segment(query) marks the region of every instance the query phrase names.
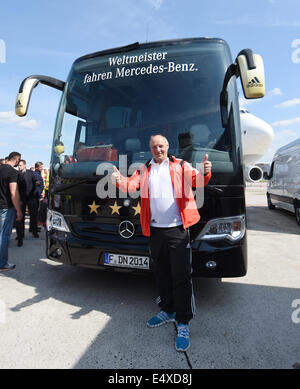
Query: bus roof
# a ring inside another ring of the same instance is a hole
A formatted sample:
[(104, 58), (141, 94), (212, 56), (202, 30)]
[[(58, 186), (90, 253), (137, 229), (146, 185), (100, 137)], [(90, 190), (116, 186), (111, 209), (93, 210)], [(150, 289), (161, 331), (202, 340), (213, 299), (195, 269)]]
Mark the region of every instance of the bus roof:
[(179, 43), (206, 42), (214, 42), (223, 44), (228, 46), (227, 42), (220, 38), (214, 38), (200, 37), (198, 38), (191, 38), (177, 39), (148, 42), (142, 43), (136, 42), (132, 44), (124, 46), (117, 47), (96, 52), (91, 53), (80, 57), (73, 62), (76, 63), (88, 59), (95, 57), (113, 53), (126, 52), (137, 49), (144, 48), (155, 47), (169, 45), (175, 45)]

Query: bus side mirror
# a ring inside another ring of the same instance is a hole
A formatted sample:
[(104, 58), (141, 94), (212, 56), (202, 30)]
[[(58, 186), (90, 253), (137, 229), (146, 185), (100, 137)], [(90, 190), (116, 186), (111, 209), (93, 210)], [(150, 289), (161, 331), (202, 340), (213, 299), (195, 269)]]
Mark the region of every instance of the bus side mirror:
[(245, 98), (250, 99), (262, 98), (265, 94), (265, 83), (264, 66), (263, 61), (261, 56), (253, 53), (251, 49), (243, 49), (238, 55), (236, 59), (236, 63), (238, 64), (239, 72)]
[(59, 90), (63, 91), (65, 86), (65, 82), (59, 80), (54, 78), (40, 75), (35, 75), (25, 78), (20, 86), (18, 94), (16, 99), (15, 110), (15, 114), (21, 117), (27, 115), (28, 106), (30, 101), (32, 90), (40, 83), (44, 84)]
[(16, 100), (15, 111), (16, 115), (20, 116), (21, 117), (26, 115), (27, 113), (29, 103), (32, 91), (38, 84), (38, 80), (35, 78), (26, 78), (22, 83), (19, 90)]

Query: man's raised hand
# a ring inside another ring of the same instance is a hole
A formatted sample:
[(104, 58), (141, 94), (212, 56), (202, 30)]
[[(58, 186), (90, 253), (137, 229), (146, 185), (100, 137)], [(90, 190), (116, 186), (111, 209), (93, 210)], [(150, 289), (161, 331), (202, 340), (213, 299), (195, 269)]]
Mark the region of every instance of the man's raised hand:
[(211, 169), (212, 165), (210, 161), (208, 159), (208, 154), (205, 154), (205, 156), (202, 162), (203, 164), (203, 170), (205, 175), (211, 172)]
[(111, 179), (113, 183), (118, 182), (120, 181), (121, 177), (121, 175), (118, 169), (114, 166), (113, 167), (114, 171), (113, 172), (111, 175)]

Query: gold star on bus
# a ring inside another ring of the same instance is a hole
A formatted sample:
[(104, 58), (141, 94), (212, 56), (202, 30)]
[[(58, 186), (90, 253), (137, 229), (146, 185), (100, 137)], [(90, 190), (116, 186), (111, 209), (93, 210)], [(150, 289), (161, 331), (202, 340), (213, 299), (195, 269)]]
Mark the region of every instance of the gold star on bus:
[(97, 215), (98, 214), (98, 210), (97, 210), (100, 206), (101, 205), (96, 205), (94, 200), (93, 203), (91, 205), (87, 205), (92, 209), (90, 209), (90, 213), (91, 215), (94, 211)]
[(113, 206), (109, 206), (112, 210), (112, 216), (115, 212), (116, 213), (120, 215), (119, 210), (122, 206), (118, 206), (116, 201), (115, 201)]
[(131, 207), (135, 210), (135, 212), (134, 216), (137, 216), (135, 215), (140, 214), (141, 208), (139, 202), (138, 202), (137, 206), (133, 207), (135, 206)]

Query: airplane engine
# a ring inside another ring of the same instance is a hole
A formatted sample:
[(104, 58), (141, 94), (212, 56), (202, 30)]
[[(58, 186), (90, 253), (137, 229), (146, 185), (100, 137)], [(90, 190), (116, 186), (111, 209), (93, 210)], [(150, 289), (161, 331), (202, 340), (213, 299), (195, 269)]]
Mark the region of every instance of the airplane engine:
[(251, 182), (253, 183), (258, 182), (262, 179), (263, 175), (263, 172), (261, 168), (257, 166), (248, 166), (244, 171), (244, 176), (246, 181)]

